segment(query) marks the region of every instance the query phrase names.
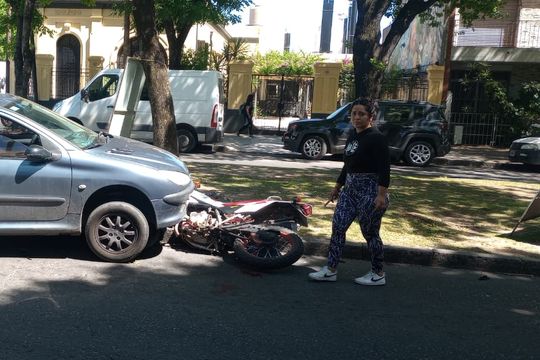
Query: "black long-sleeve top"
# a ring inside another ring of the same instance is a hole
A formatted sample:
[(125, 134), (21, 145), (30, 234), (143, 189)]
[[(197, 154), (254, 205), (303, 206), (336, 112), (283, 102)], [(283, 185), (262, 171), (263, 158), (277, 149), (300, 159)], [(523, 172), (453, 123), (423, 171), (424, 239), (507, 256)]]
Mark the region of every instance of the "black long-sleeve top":
[(390, 159), (388, 143), (385, 137), (376, 128), (370, 127), (359, 133), (353, 131), (347, 140), (344, 153), (344, 165), (336, 183), (344, 184), (347, 173), (373, 173), (378, 175), (378, 185), (388, 188), (390, 181)]

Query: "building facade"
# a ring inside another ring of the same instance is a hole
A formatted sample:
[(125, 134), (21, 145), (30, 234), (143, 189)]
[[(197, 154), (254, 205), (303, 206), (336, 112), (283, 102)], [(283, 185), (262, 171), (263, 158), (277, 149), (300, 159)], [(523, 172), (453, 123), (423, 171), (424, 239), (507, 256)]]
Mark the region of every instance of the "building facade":
[[(124, 18), (113, 11), (113, 4), (119, 1), (96, 1), (96, 6), (91, 8), (81, 5), (80, 1), (53, 1), (50, 5), (40, 10), (44, 17), (44, 25), (53, 32), (53, 36), (43, 35), (35, 37), (36, 51), (36, 58), (39, 88), (38, 94), (41, 101), (66, 98), (76, 93), (99, 71), (104, 68), (117, 68), (123, 66), (122, 62), (124, 31)], [(194, 49), (203, 46), (220, 51), (231, 36), (223, 27), (210, 24), (192, 26), (184, 47)], [(135, 32), (130, 31), (131, 55), (136, 54), (139, 48)], [(167, 53), (168, 47), (166, 37), (162, 34), (161, 39), (162, 50)]]

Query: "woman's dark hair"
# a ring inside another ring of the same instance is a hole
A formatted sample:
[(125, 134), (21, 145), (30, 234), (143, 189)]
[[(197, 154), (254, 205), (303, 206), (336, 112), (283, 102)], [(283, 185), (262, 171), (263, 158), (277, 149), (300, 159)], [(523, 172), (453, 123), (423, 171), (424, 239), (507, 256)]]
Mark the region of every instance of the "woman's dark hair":
[(352, 102), (351, 109), (356, 105), (361, 105), (365, 106), (367, 112), (369, 112), (372, 116), (376, 116), (378, 111), (378, 106), (377, 102), (369, 98), (358, 98)]
[(251, 93), (247, 96), (245, 104), (246, 103), (252, 103), (254, 100), (254, 95), (255, 94)]

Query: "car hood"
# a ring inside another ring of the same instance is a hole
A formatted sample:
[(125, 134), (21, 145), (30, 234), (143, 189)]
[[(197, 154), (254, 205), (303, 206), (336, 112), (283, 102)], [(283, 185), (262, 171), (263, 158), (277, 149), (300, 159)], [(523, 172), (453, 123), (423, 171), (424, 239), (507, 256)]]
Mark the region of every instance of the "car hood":
[(320, 122), (328, 119), (325, 118), (310, 118), (306, 119), (293, 120), (288, 124), (293, 124), (298, 125), (300, 126), (304, 124), (308, 124)]
[(176, 156), (169, 152), (155, 146), (138, 141), (118, 136), (108, 138), (107, 142), (99, 146), (85, 151), (97, 156), (110, 156), (118, 159), (122, 161), (128, 161), (138, 165), (142, 165), (154, 168), (158, 170), (165, 170), (178, 171), (179, 169), (186, 174), (190, 174), (184, 163)]
[(527, 138), (518, 139), (514, 141), (514, 143), (531, 144), (539, 144), (540, 146), (540, 137), (525, 137)]

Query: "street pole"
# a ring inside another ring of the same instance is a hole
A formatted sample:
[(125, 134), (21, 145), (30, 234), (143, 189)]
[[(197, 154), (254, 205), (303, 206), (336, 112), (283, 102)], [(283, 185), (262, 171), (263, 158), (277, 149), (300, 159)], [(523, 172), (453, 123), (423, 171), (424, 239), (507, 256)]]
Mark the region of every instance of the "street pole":
[(281, 130), (281, 122), (283, 107), (283, 100), (284, 80), (284, 74), (282, 74), (280, 84), (280, 91), (278, 107), (278, 114), (279, 118), (278, 127), (278, 132), (282, 131)]

